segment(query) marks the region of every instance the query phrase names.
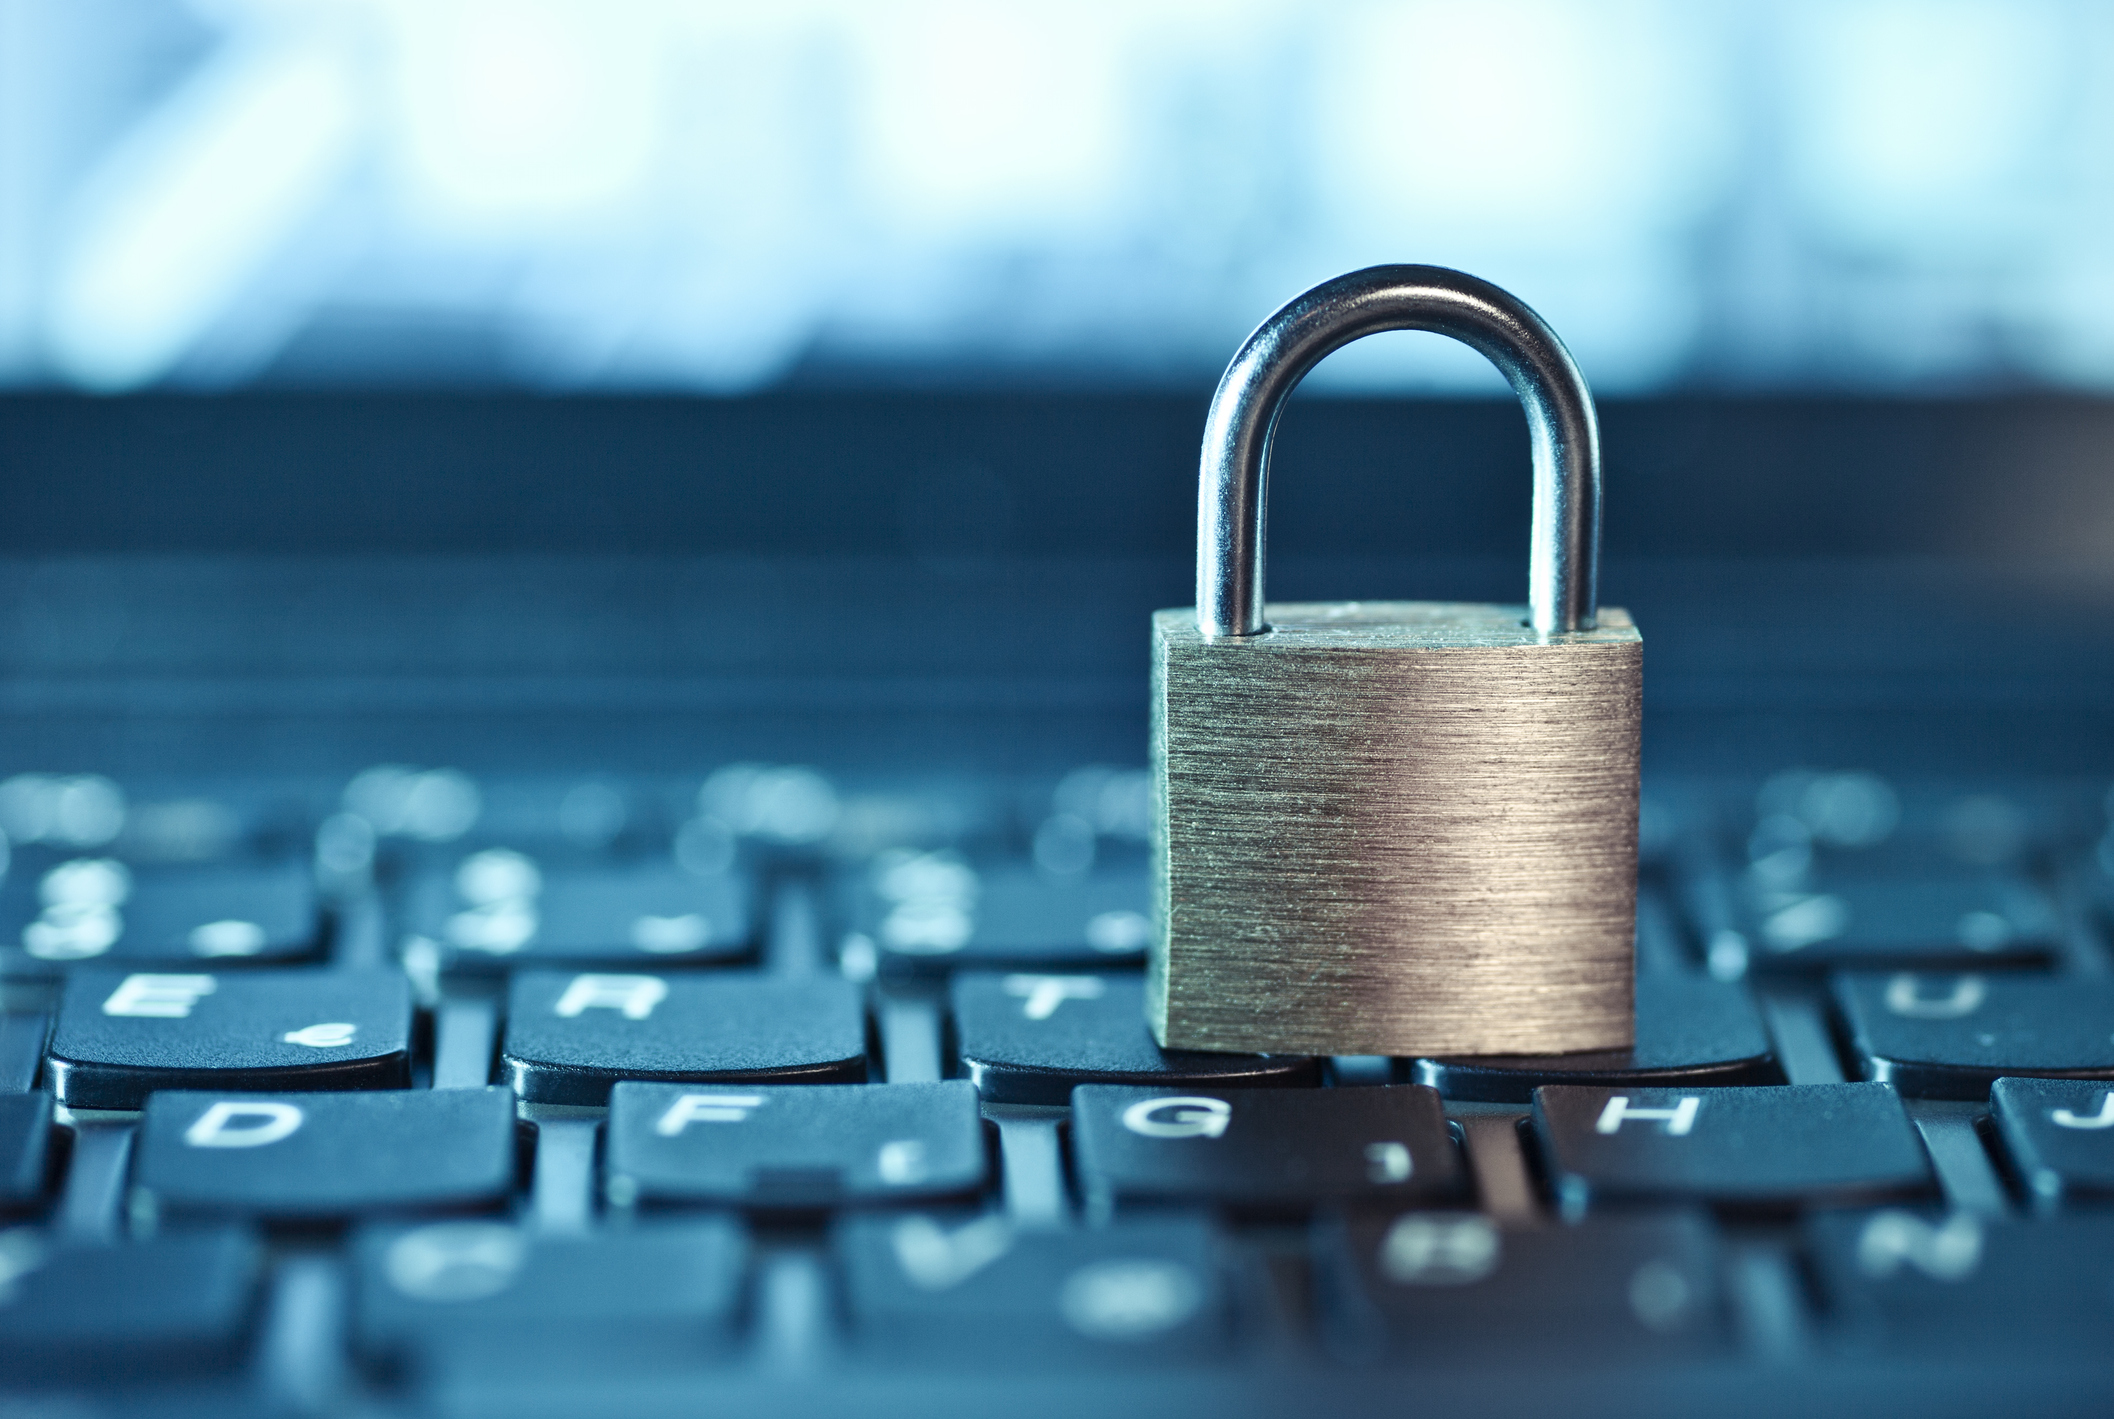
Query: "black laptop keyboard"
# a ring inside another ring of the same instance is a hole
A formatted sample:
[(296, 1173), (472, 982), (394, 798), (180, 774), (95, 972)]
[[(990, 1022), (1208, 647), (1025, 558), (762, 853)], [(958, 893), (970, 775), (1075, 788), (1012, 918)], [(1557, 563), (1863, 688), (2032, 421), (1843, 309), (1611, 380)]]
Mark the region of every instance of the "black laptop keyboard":
[(32, 775), (0, 783), (11, 857), (0, 898), (0, 1413), (86, 1413), (148, 1400), (173, 1412), (687, 1412), (829, 1394), (869, 1412), (982, 1412), (1020, 1376), (1058, 1377), (1118, 1411), (1233, 1413), (1329, 1392), (1395, 1394), (1470, 1377), (1651, 1363), (1631, 1375), (1710, 1375), (1717, 1399), (1984, 1364), (1999, 1385), (2105, 1363), (2114, 1326), (2114, 856), (2104, 782), (1889, 783), (1856, 771), (1646, 785), (1635, 1050), (1548, 1059), (1317, 1059), (1160, 1052), (1142, 1021), (1150, 784), (1138, 770), (1082, 769), (1056, 782), (829, 778), (804, 768), (741, 764), (698, 779), (492, 779), (392, 766), (341, 783), (139, 784)]

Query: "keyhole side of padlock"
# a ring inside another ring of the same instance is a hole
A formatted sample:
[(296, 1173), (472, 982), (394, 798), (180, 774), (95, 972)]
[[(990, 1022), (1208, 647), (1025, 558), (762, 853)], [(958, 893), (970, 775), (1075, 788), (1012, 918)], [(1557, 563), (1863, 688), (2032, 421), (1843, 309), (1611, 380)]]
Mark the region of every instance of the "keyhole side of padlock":
[(1199, 480), (1196, 616), (1206, 640), (1260, 635), (1269, 630), (1264, 613), (1264, 555), (1268, 467), (1276, 426), (1286, 400), (1309, 371), (1330, 353), (1368, 335), (1395, 330), (1427, 331), (1463, 341), (1493, 362), (1520, 398), (1528, 424), (1533, 475), (1528, 624), (1540, 635), (1589, 630), (1596, 626), (1602, 486), (1597, 418), (1585, 377), (1552, 329), (1524, 303), (1493, 284), (1448, 268), (1407, 264), (1370, 267), (1320, 284), (1276, 311), (1249, 336), (1221, 378), (1207, 416)]

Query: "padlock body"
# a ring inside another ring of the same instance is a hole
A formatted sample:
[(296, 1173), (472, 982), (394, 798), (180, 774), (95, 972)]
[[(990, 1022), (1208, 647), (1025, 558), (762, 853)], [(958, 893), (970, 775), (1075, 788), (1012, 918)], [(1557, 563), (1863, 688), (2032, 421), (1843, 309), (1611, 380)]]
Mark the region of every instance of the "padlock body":
[(1163, 1048), (1275, 1053), (1393, 1055), (1534, 1054), (1627, 1048), (1631, 1045), (1642, 639), (1624, 611), (1603, 608), (1595, 631), (1538, 635), (1526, 627), (1524, 606), (1368, 601), (1271, 605), (1264, 635), (1205, 640), (1189, 607), (1153, 616), (1156, 931), (1147, 988), (1150, 1023)]

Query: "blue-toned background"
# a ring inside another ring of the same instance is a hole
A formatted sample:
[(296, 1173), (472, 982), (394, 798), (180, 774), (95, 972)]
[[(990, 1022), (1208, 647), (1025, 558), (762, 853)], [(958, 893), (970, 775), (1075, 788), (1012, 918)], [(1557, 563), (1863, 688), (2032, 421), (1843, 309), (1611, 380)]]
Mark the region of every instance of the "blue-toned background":
[[(438, 382), (539, 388), (746, 392), (789, 383), (1204, 388), (1260, 314), (1322, 276), (1386, 259), (1457, 264), (1515, 289), (1562, 331), (1603, 394), (1702, 389), (1937, 391), (2114, 386), (2114, 9), (2066, 0), (1506, 0), (1502, 3), (1084, 0), (1037, 6), (954, 0), (795, 0), (763, 5), (644, 0), (0, 0), (0, 382), (91, 389)], [(1430, 337), (1391, 336), (1336, 357), (1316, 377), (1337, 390), (1498, 390), (1479, 359)]]
[[(0, 761), (41, 771), (342, 770), (377, 762), (704, 769), (731, 758), (893, 765), (1138, 762), (1144, 753), (1147, 613), (1190, 597), (1197, 445), (1210, 388), (1243, 333), (1305, 284), (1377, 260), (1453, 263), (1516, 289), (1563, 333), (1600, 396), (1607, 470), (1605, 593), (1648, 631), (1647, 758), (1659, 766), (1847, 764), (2114, 772), (2114, 52), (2114, 7), (2054, 0), (1786, 3), (783, 3), (736, 6), (621, 0), (0, 0)], [(1281, 598), (1518, 599), (1525, 585), (1529, 477), (1522, 416), (1480, 359), (1433, 336), (1390, 335), (1332, 356), (1285, 415), (1271, 481), (1269, 590)]]

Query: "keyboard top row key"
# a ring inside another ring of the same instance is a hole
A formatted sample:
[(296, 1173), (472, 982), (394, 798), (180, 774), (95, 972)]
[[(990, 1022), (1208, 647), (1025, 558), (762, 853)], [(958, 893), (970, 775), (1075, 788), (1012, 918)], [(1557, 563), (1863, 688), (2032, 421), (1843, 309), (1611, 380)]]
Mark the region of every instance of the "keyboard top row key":
[(1965, 872), (1953, 876), (1830, 880), (1824, 890), (1762, 893), (1755, 902), (1750, 934), (1758, 947), (1752, 965), (1763, 971), (1912, 968), (1936, 969), (2031, 965), (2051, 958), (2059, 942), (2056, 915), (2041, 893), (2024, 881), (2006, 875)]
[(185, 964), (206, 968), (253, 963), (281, 964), (317, 958), (326, 944), (326, 925), (315, 883), (305, 862), (135, 869), (108, 857), (62, 861), (39, 874), (14, 874), (0, 892), (0, 975), (47, 975), (81, 962), (107, 961), (176, 968)]
[(857, 938), (868, 942), (885, 974), (917, 974), (958, 968), (1083, 970), (1142, 961), (1150, 935), (1150, 880), (1141, 862), (1132, 870), (1102, 868), (1055, 875), (1022, 863), (976, 868), (953, 853), (888, 852), (843, 892), (845, 912)]
[(472, 854), (447, 873), (419, 875), (407, 889), (404, 908), (407, 950), (422, 941), (439, 952), (442, 968), (474, 975), (518, 967), (572, 965), (610, 969), (665, 969), (740, 961), (754, 954), (758, 901), (746, 875), (736, 871), (694, 874), (665, 859), (547, 872), (532, 859), (511, 849), (495, 848)]

